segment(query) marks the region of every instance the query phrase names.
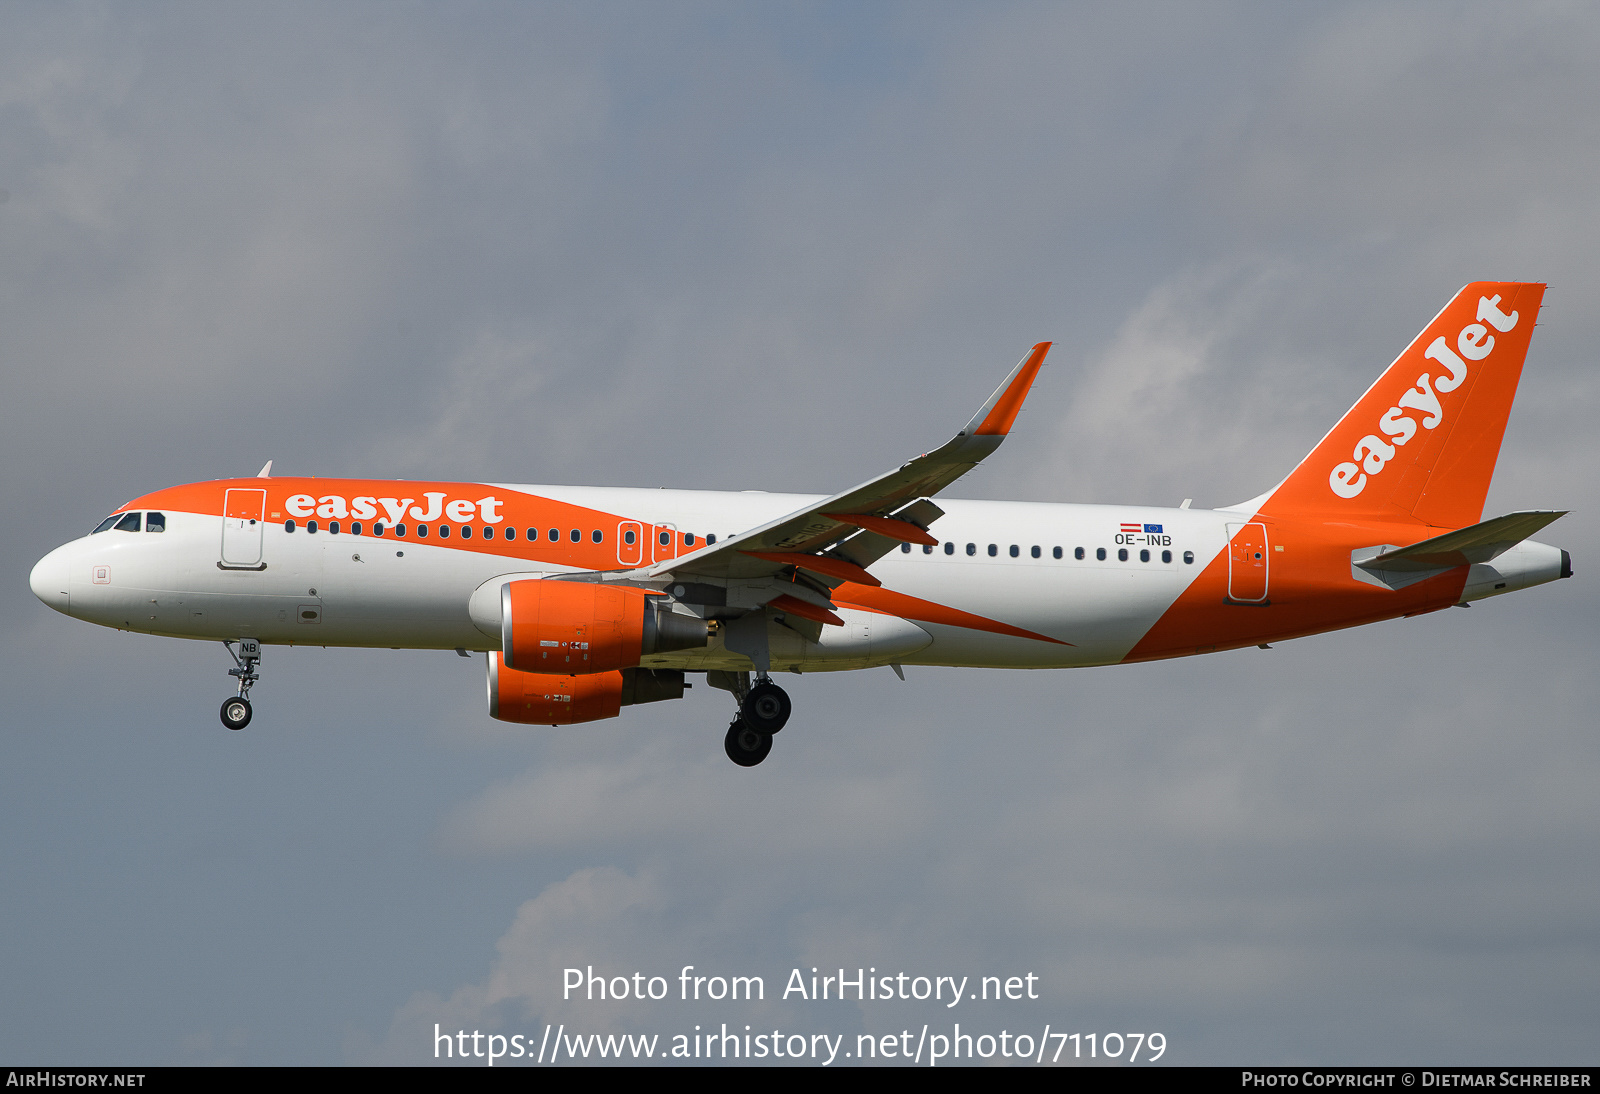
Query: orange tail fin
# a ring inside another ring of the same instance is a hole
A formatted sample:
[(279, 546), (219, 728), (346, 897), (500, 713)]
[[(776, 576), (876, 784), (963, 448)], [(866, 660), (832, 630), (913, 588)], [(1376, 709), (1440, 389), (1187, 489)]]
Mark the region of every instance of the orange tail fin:
[(1355, 520), (1414, 521), (1433, 526), (1464, 527), (1479, 521), (1544, 290), (1544, 284), (1482, 282), (1464, 287), (1266, 501), (1261, 510), (1269, 514), (1319, 514)]

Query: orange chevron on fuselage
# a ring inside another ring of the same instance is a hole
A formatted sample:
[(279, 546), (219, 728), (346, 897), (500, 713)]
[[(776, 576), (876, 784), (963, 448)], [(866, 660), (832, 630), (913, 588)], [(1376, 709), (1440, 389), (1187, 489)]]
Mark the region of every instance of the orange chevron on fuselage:
[[(1229, 587), (1236, 556), (1230, 551), (1219, 552), (1126, 656), (1129, 663), (1259, 645), (1436, 610), (1459, 602), (1468, 568), (1458, 567), (1397, 590), (1366, 583), (1352, 576), (1352, 551), (1385, 544), (1402, 546), (1425, 539), (1439, 530), (1413, 524), (1360, 525), (1281, 520), (1250, 521), (1241, 516), (1241, 523), (1264, 527), (1265, 595), (1253, 600), (1239, 599)], [(1229, 544), (1248, 533), (1242, 527)]]
[(835, 598), (841, 605), (905, 619), (1062, 645), (1073, 645), (1068, 642), (980, 615), (884, 588), (848, 583), (835, 592)]
[(223, 480), (167, 488), (132, 500), (120, 509), (172, 511), (222, 517), (230, 492), (265, 491), (262, 520), (309, 534), (353, 535), (427, 542), (436, 547), (582, 570), (604, 570), (672, 557), (707, 546), (707, 532), (664, 526), (495, 485), (453, 482), (284, 477)]

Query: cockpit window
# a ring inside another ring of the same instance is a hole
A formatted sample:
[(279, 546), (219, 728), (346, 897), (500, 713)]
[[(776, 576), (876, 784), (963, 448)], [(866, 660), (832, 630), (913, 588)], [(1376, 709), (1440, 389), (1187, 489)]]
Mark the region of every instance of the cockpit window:
[(145, 520), (145, 532), (165, 532), (165, 517), (163, 513), (155, 512), (147, 512)]
[(123, 515), (114, 526), (114, 530), (133, 532), (140, 532), (141, 520), (141, 514), (137, 512), (130, 512)]
[(114, 514), (109, 516), (96, 527), (93, 530), (90, 534), (96, 534), (106, 531), (114, 525), (122, 514)]

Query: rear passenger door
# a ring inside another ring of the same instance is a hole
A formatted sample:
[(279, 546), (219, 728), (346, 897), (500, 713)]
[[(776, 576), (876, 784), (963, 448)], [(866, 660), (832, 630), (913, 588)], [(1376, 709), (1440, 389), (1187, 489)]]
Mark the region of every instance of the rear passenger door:
[(1230, 541), (1228, 598), (1234, 601), (1245, 603), (1259, 603), (1265, 601), (1268, 593), (1269, 565), (1267, 530), (1263, 523), (1229, 524)]

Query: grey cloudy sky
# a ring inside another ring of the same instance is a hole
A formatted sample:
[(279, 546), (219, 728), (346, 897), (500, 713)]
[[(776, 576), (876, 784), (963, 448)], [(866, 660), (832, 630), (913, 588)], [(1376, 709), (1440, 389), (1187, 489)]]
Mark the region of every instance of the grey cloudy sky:
[[(0, 458), (4, 459), (0, 857), (0, 1059), (17, 1063), (325, 1063), (430, 1060), (433, 1026), (528, 1034), (547, 1022), (669, 1036), (720, 1023), (850, 1035), (961, 1021), (965, 1030), (1163, 1031), (1178, 1063), (1592, 1063), (1600, 999), (1600, 835), (1596, 594), (1600, 204), (1600, 18), (1591, 5), (43, 4), (0, 3)], [(26, 586), (34, 560), (133, 496), (173, 483), (252, 473), (269, 457), (281, 473), (830, 492), (944, 441), (1033, 341), (1057, 344), (1012, 440), (952, 495), (1217, 506), (1255, 495), (1286, 473), (1461, 284), (1481, 278), (1550, 282), (1487, 510), (1574, 508), (1543, 537), (1572, 550), (1578, 578), (1462, 610), (1210, 658), (1076, 672), (885, 671), (794, 680), (796, 716), (761, 769), (737, 770), (720, 752), (727, 697), (705, 689), (595, 725), (537, 731), (488, 719), (479, 664), (440, 653), (269, 649), (253, 725), (231, 735), (215, 719), (229, 682), (220, 648), (100, 630), (49, 612)], [(791, 968), (1038, 976), (1040, 1000), (968, 1008), (775, 1000)], [(674, 975), (680, 967), (767, 978), (763, 1004), (562, 1004), (561, 968)]]

